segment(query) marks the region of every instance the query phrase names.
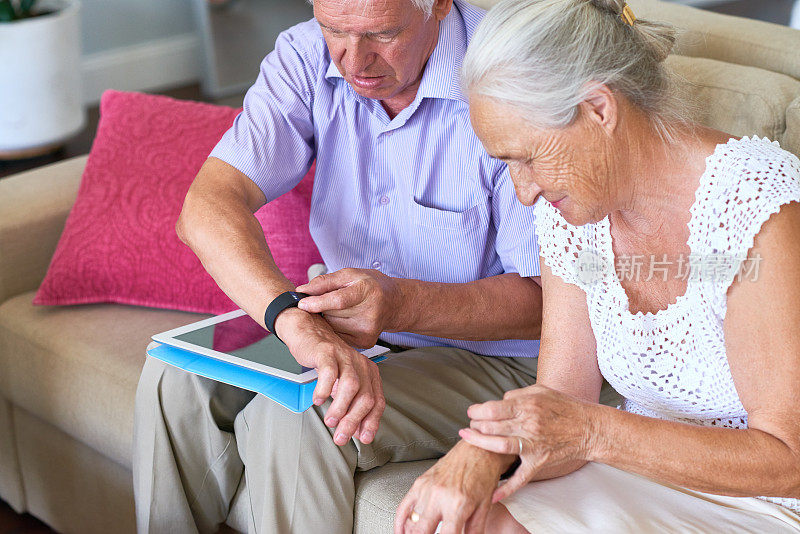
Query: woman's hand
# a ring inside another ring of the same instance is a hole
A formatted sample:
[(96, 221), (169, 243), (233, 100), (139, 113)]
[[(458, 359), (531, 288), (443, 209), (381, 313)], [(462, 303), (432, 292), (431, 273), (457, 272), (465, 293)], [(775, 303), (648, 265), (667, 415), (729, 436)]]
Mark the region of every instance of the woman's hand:
[(494, 492), (492, 501), (497, 502), (509, 496), (529, 482), (543, 469), (576, 460), (586, 460), (592, 437), (592, 412), (596, 405), (585, 402), (571, 396), (540, 385), (528, 387), (507, 392), (502, 401), (492, 401), (471, 406), (467, 411), (471, 421), (469, 429), (462, 429), (459, 433), (464, 440), (477, 447), (502, 454), (520, 455), (521, 463), (511, 478)]
[(462, 441), (417, 479), (397, 509), (394, 528), (395, 534), (433, 534), (441, 521), (443, 534), (483, 534), (491, 504), (491, 498), (501, 475), (513, 461), (513, 457), (487, 452)]

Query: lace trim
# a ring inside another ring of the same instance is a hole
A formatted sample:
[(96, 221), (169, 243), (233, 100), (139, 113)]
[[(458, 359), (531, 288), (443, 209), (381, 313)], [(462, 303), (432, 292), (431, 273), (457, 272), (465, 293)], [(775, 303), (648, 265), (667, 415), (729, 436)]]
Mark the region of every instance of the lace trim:
[(574, 262), (569, 263), (561, 261), (560, 243), (564, 243), (564, 254), (568, 255), (572, 246), (573, 258), (577, 261), (581, 252), (585, 250), (591, 250), (583, 237), (586, 228), (593, 226), (576, 227), (567, 223), (556, 209), (541, 196), (534, 208), (534, 216), (536, 223), (540, 257), (553, 273), (567, 283), (575, 285), (585, 291), (584, 285), (581, 281)]
[[(787, 203), (800, 200), (800, 160), (766, 139), (744, 137), (716, 146), (713, 154), (706, 158), (706, 168), (701, 176), (690, 211), (688, 246), (693, 256), (727, 254), (731, 264), (723, 276), (692, 276), (688, 281), (686, 291), (675, 302), (656, 312), (630, 312), (628, 297), (616, 273), (609, 219), (580, 227), (571, 226), (554, 207), (542, 199), (535, 207), (541, 257), (555, 275), (583, 290), (586, 294), (592, 328), (598, 343), (598, 364), (605, 378), (627, 399), (626, 406), (636, 406), (642, 415), (695, 424), (747, 429), (747, 415), (736, 391), (727, 359), (723, 327), (727, 291), (765, 221)], [(579, 266), (586, 254), (598, 256), (598, 269), (588, 273)], [(793, 510), (798, 510), (798, 499), (764, 498)]]
[[(706, 214), (696, 218), (703, 223), (698, 231), (690, 233), (690, 246), (709, 255), (717, 254), (730, 259), (730, 268), (717, 278), (706, 282), (717, 297), (714, 302), (716, 312), (721, 318), (725, 317), (727, 309), (727, 291), (737, 277), (764, 223), (788, 203), (800, 200), (800, 160), (795, 156), (781, 149), (778, 141), (755, 137), (729, 140), (725, 145), (719, 145), (715, 154), (723, 149), (713, 169), (720, 179), (706, 184), (702, 191), (698, 189), (698, 199), (692, 209)], [(708, 210), (700, 210), (700, 194), (705, 197)], [(726, 199), (723, 204), (714, 201), (719, 199)]]

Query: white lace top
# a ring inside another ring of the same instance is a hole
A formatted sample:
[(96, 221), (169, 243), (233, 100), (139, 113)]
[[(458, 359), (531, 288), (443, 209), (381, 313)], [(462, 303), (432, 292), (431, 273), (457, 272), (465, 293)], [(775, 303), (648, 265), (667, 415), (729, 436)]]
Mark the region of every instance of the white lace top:
[[(757, 262), (746, 258), (763, 223), (784, 204), (800, 200), (800, 162), (797, 157), (781, 149), (776, 141), (746, 137), (718, 145), (713, 155), (708, 157), (691, 212), (688, 243), (691, 253), (687, 262), (687, 290), (674, 303), (656, 313), (632, 313), (615, 264), (608, 217), (597, 223), (578, 227), (570, 225), (552, 205), (541, 199), (535, 209), (541, 257), (554, 273), (566, 282), (574, 284), (586, 293), (591, 324), (596, 340), (599, 367), (604, 377), (625, 399), (623, 409), (647, 416), (695, 424), (739, 428), (747, 428), (747, 414), (738, 396), (727, 360), (723, 327), (726, 310), (726, 292), (737, 276), (752, 275)], [(796, 511), (800, 513), (800, 500), (767, 498)]]

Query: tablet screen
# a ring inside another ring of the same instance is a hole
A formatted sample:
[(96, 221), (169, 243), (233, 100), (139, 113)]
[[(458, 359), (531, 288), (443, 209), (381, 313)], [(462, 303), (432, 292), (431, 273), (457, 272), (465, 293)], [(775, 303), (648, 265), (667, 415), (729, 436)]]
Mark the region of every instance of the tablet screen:
[(174, 336), (174, 339), (226, 354), (297, 375), (307, 372), (311, 368), (304, 367), (297, 363), (285, 344), (267, 331), (246, 314), (222, 322), (204, 327), (182, 334)]

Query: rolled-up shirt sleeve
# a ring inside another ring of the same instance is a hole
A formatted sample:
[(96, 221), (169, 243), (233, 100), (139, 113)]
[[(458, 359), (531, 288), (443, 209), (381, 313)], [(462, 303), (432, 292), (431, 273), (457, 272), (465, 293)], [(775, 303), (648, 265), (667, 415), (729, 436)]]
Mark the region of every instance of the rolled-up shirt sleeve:
[(318, 63), (305, 48), (299, 26), (282, 33), (277, 40), (275, 49), (262, 61), (258, 78), (245, 96), (243, 110), (209, 155), (224, 161), (248, 176), (263, 192), (268, 202), (286, 193), (297, 185), (309, 169), (315, 156), (314, 129), (312, 115), (314, 84)]
[(492, 214), (497, 233), (495, 248), (501, 260), (505, 273), (517, 273), (521, 276), (540, 276), (539, 259), (539, 251), (535, 226), (534, 207), (521, 204), (516, 197), (512, 181), (506, 165), (499, 164), (493, 189), (492, 206)]

